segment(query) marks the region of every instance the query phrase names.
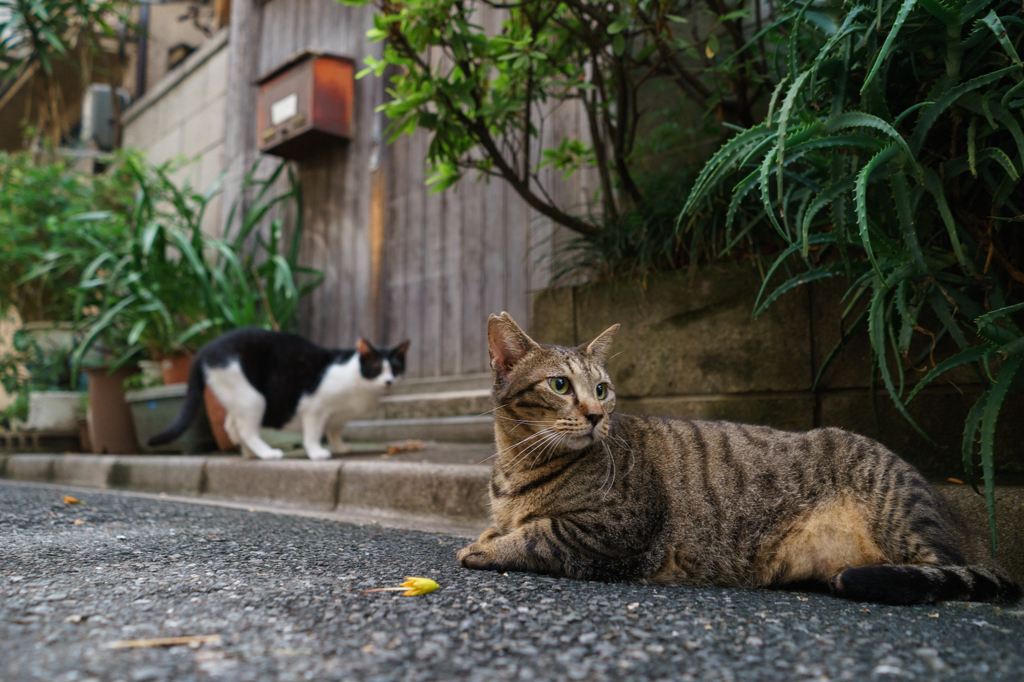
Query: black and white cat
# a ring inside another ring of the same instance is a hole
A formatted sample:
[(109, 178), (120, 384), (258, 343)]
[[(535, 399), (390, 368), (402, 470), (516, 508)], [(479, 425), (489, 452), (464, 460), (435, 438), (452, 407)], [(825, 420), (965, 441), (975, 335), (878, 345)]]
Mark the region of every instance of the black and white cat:
[[(167, 443), (181, 435), (193, 421), (203, 402), (204, 387), (208, 385), (226, 411), (225, 429), (232, 442), (262, 459), (280, 459), (284, 454), (260, 439), (259, 427), (301, 431), (306, 455), (313, 460), (329, 459), (332, 453), (342, 454), (349, 449), (342, 439), (342, 430), (347, 422), (369, 412), (378, 404), (379, 398), (405, 369), (405, 355), (410, 342), (406, 341), (392, 349), (378, 348), (359, 338), (356, 350), (322, 348), (296, 335), (255, 328), (242, 328), (226, 333), (202, 347), (193, 360), (184, 404), (174, 423), (148, 441), (151, 446)], [(328, 434), (329, 449), (322, 445), (324, 432)]]

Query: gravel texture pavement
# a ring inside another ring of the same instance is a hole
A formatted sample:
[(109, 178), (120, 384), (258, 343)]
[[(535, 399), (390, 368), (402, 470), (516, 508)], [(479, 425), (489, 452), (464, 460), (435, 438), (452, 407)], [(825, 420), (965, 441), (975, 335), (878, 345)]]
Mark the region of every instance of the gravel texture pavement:
[[(523, 574), (504, 575), (462, 570), (453, 557), (465, 539), (288, 515), (174, 502), (106, 491), (74, 492), (85, 504), (65, 504), (61, 487), (0, 482), (0, 681), (125, 680), (565, 680), (1019, 680), (1024, 678), (1024, 612), (1014, 609), (948, 604), (935, 607), (881, 607), (851, 603), (816, 594), (575, 582)], [(221, 642), (190, 646), (109, 649), (116, 640), (218, 634)], [(442, 588), (428, 595), (406, 598), (392, 592), (363, 594), (367, 588), (398, 585), (408, 575), (434, 578)]]

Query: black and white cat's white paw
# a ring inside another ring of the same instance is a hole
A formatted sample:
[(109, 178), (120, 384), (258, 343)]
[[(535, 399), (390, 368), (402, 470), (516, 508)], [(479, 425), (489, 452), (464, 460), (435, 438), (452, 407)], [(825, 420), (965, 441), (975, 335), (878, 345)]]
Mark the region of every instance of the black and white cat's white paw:
[(311, 460), (326, 460), (331, 458), (332, 454), (331, 450), (328, 449), (321, 446), (317, 448), (306, 448), (307, 457)]
[(243, 442), (240, 446), (243, 458), (248, 459), (255, 459), (268, 460), (283, 459), (284, 453), (281, 449), (272, 448), (268, 445), (259, 449), (255, 449)]
[(275, 448), (269, 448), (266, 450), (255, 453), (258, 458), (264, 460), (274, 460), (281, 459), (285, 456), (282, 450)]

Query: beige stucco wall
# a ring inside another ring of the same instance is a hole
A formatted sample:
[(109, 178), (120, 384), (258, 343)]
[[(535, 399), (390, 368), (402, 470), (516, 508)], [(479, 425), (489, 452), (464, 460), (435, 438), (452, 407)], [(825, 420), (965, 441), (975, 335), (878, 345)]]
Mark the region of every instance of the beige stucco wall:
[[(228, 60), (227, 29), (223, 29), (175, 69), (168, 73), (125, 113), (124, 146), (146, 150), (149, 162), (160, 163), (182, 157), (186, 163), (174, 177), (179, 182), (190, 181), (193, 186), (204, 190), (214, 183), (224, 167), (225, 111)], [(220, 232), (221, 198), (216, 197), (205, 214), (204, 229), (212, 235)]]

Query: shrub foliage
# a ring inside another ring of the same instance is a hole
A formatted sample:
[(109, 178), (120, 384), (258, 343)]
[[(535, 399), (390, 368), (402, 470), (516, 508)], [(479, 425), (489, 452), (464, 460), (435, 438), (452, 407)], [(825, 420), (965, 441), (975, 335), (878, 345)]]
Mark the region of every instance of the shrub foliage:
[[(770, 269), (754, 315), (788, 291), (810, 281), (842, 276), (848, 282), (847, 335), (865, 329), (870, 338), (876, 369), (898, 410), (920, 431), (906, 408), (923, 387), (957, 366), (972, 365), (986, 388), (966, 419), (962, 448), (964, 466), (973, 486), (976, 466), (980, 463), (995, 550), (993, 443), (1005, 396), (1024, 385), (1024, 275), (1022, 271), (1024, 202), (1019, 182), (1024, 163), (1020, 108), (1024, 101), (1024, 74), (1018, 51), (1024, 31), (1019, 2), (983, 0), (897, 0), (868, 4), (830, 2), (783, 5), (775, 27), (789, 37), (776, 54), (777, 85), (766, 120), (731, 137), (703, 168), (679, 217), (678, 235), (694, 230), (709, 214), (725, 209), (725, 219), (717, 226), (730, 237), (766, 227), (776, 232), (785, 246)], [(960, 352), (931, 367), (911, 391), (905, 380), (907, 371), (929, 361), (910, 354), (912, 340), (927, 334), (929, 350), (944, 337), (952, 338)], [(939, 321), (934, 331), (921, 327), (926, 313)], [(793, 268), (799, 273), (780, 280), (773, 275)]]

